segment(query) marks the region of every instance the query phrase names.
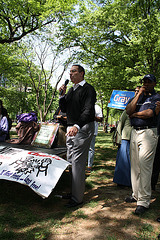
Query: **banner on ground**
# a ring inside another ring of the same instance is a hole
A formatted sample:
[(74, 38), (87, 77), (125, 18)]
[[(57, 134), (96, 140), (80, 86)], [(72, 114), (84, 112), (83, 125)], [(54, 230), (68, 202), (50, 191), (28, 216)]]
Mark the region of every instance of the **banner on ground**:
[(38, 152), (25, 150), (16, 148), (0, 146), (0, 179), (4, 179), (6, 180), (13, 181), (29, 186), (31, 189), (44, 198), (48, 197), (51, 192), (56, 185), (60, 177), (69, 164), (70, 163), (56, 155), (51, 155), (46, 153), (42, 153)]
[(132, 91), (127, 91), (113, 90), (113, 92), (112, 92), (110, 100), (108, 104), (108, 107), (119, 109), (120, 109), (124, 110), (126, 107), (130, 99), (134, 97), (135, 93)]

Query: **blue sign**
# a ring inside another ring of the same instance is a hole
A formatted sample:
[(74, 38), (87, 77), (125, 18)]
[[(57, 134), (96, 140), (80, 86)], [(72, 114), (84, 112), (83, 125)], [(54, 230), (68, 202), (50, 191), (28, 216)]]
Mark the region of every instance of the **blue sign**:
[(135, 93), (132, 91), (127, 91), (113, 90), (110, 100), (108, 104), (108, 107), (119, 109), (120, 109), (124, 110), (126, 107), (130, 99), (134, 97)]

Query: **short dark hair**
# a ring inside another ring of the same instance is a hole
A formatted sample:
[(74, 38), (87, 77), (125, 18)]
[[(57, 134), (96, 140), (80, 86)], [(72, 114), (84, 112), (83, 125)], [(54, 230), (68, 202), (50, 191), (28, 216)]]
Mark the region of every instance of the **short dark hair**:
[(77, 64), (73, 64), (73, 66), (77, 66), (78, 67), (78, 71), (81, 72), (83, 72), (84, 73), (83, 76), (85, 75), (85, 70), (81, 65)]

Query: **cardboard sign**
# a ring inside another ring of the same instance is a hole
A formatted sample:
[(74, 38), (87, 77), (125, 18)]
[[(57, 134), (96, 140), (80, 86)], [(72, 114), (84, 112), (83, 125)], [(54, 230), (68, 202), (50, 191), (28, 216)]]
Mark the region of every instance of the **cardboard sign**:
[(44, 198), (48, 197), (51, 192), (56, 185), (63, 172), (67, 167), (70, 163), (59, 157), (55, 155), (51, 155), (46, 153), (42, 153), (38, 152), (25, 150), (17, 148), (8, 147), (0, 146), (0, 179), (3, 179), (20, 183), (29, 186), (31, 189)]
[(124, 110), (126, 107), (130, 99), (134, 97), (135, 93), (132, 91), (127, 91), (113, 90), (110, 100), (108, 104), (108, 107), (119, 109), (120, 109)]
[(55, 139), (57, 132), (59, 128), (59, 123), (42, 123), (40, 126), (40, 130), (36, 133), (31, 144), (31, 145), (40, 147), (51, 148), (52, 145)]

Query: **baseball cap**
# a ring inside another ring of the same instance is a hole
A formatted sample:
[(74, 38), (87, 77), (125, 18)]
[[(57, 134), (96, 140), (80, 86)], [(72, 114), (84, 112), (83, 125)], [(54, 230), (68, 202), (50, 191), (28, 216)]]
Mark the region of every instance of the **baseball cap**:
[(148, 74), (144, 76), (142, 80), (148, 79), (153, 82), (156, 82), (156, 77), (152, 74)]

